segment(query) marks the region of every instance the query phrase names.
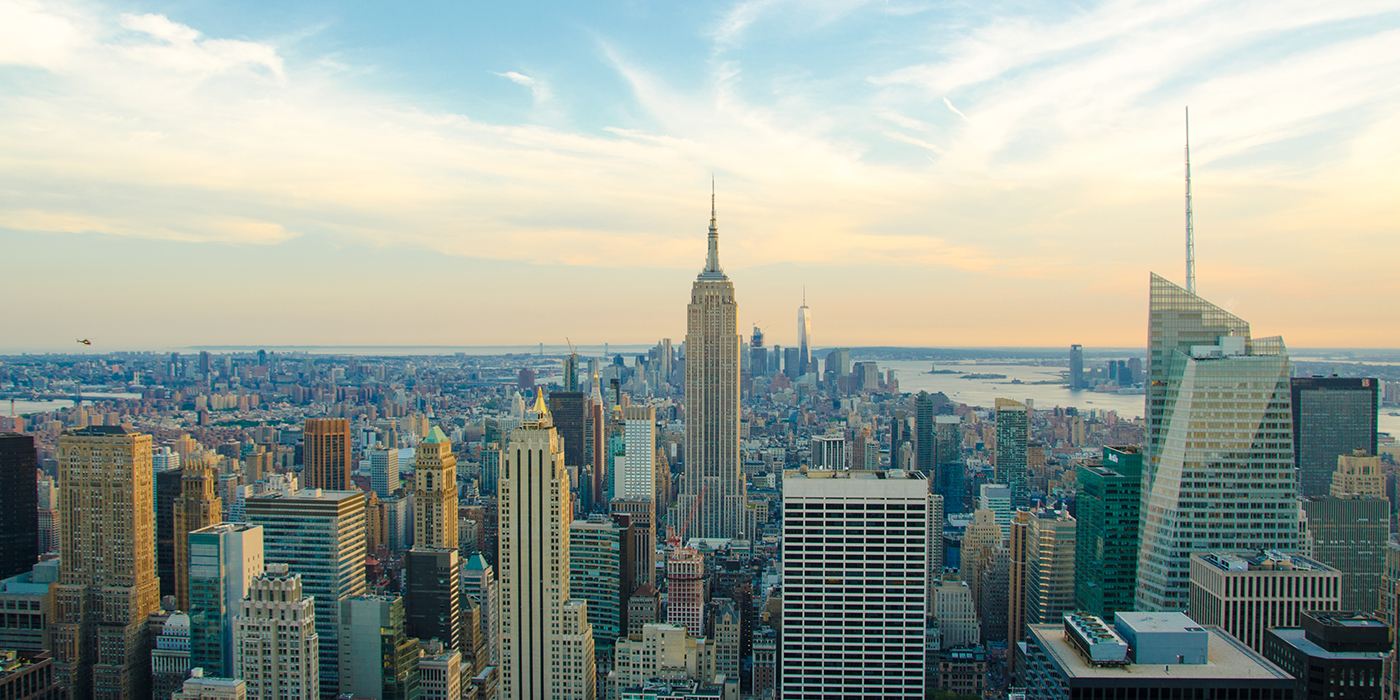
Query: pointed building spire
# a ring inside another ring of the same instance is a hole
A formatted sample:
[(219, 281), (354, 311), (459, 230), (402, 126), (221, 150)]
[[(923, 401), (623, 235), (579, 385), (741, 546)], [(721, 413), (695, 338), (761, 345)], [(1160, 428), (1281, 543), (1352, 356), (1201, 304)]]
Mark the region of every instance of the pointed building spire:
[(718, 236), (715, 203), (714, 181), (712, 176), (712, 214), (708, 234), (708, 252), (706, 265), (701, 276), (712, 277), (723, 277), (723, 271), (719, 264), (718, 253)]
[(1196, 294), (1195, 261), (1193, 219), (1191, 185), (1189, 138), (1189, 105), (1185, 112), (1185, 125), (1186, 141), (1185, 152), (1186, 202), (1186, 289), (1190, 294)]

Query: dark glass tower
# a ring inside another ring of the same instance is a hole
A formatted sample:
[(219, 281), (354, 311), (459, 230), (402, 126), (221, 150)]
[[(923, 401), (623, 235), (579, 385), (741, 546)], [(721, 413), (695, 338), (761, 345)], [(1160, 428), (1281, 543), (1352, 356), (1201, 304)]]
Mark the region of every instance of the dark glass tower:
[(6, 578), (30, 571), (38, 558), (37, 481), (37, 455), (32, 436), (12, 433), (0, 433), (0, 578)]
[(1339, 456), (1352, 454), (1355, 449), (1365, 449), (1369, 455), (1377, 454), (1377, 440), (1378, 380), (1370, 378), (1313, 377), (1309, 378), (1293, 378), (1291, 384), (1293, 418), (1295, 467), (1298, 471), (1301, 494), (1305, 497), (1328, 496)]
[(926, 475), (931, 473), (935, 464), (934, 417), (932, 397), (925, 391), (921, 391), (915, 398), (915, 465), (918, 470)]
[(1110, 620), (1118, 610), (1133, 610), (1138, 556), (1142, 455), (1138, 447), (1104, 447), (1101, 464), (1080, 466), (1077, 474), (1079, 489), (1076, 507), (1075, 599), (1077, 608)]
[(563, 446), (566, 466), (580, 467), (592, 464), (592, 457), (585, 449), (585, 410), (584, 393), (575, 391), (556, 391), (549, 394), (549, 408), (557, 432), (564, 442)]
[(183, 476), (183, 469), (170, 469), (155, 474), (156, 489), (155, 498), (155, 532), (157, 573), (161, 596), (174, 596), (176, 589), (176, 563), (175, 548), (176, 508), (182, 494)]

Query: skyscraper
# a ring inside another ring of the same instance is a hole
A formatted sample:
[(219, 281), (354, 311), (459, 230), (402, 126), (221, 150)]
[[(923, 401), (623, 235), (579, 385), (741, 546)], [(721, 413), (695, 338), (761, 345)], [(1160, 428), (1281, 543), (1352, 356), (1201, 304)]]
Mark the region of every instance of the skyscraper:
[(375, 449), (369, 451), (371, 472), (370, 481), (372, 490), (381, 499), (389, 498), (400, 486), (400, 470), (398, 449), (392, 446), (388, 446), (384, 449)]
[[(927, 477), (934, 472), (936, 463), (935, 421), (931, 396), (925, 391), (920, 391), (915, 398), (915, 467)], [(946, 499), (948, 494), (944, 493)]]
[(290, 572), (287, 564), (267, 564), (265, 572), (254, 578), (234, 620), (234, 676), (247, 682), (247, 700), (320, 700), (320, 691), (318, 618), (311, 595), (303, 590), (301, 576)]
[(1339, 456), (1351, 456), (1356, 449), (1364, 450), (1370, 455), (1376, 455), (1378, 445), (1377, 422), (1380, 381), (1369, 378), (1308, 377), (1291, 379), (1291, 387), (1295, 466), (1298, 471), (1301, 495), (1305, 497), (1327, 496)]
[(995, 405), (996, 445), (996, 474), (998, 480), (1011, 488), (1011, 507), (1022, 508), (1029, 506), (1029, 474), (1027, 462), (1027, 448), (1029, 440), (1029, 411), (1025, 405), (1013, 400), (996, 398)]
[(1104, 447), (1100, 464), (1080, 465), (1077, 475), (1079, 488), (1076, 506), (1075, 600), (1077, 609), (1110, 621), (1118, 610), (1133, 610), (1139, 540), (1142, 456), (1137, 446), (1125, 447)]
[(416, 547), (405, 555), (405, 620), (408, 634), (425, 641), (435, 638), (448, 648), (466, 652), (462, 645), (462, 606), (459, 552), (454, 548), (428, 548)]
[(311, 489), (345, 490), (353, 487), (350, 476), (352, 465), (351, 451), (352, 443), (348, 419), (320, 419), (306, 419), (304, 426), (302, 486)]
[(55, 589), (56, 611), (52, 636), (55, 654), (55, 673), (72, 698), (135, 698), (149, 695), (149, 650), (143, 639), (147, 616), (159, 607), (159, 590), (155, 574), (150, 435), (131, 433), (120, 427), (90, 427), (63, 433), (58, 444), (61, 525), (60, 544), (60, 580)]
[(740, 531), (747, 499), (739, 452), (740, 397), (739, 392), (739, 353), (741, 341), (737, 331), (737, 308), (733, 285), (721, 268), (718, 257), (718, 234), (712, 195), (712, 216), (709, 229), (707, 263), (694, 283), (687, 315), (685, 398), (685, 475), (679, 505), (680, 513), (696, 512), (688, 534), (708, 538), (736, 537)]
[(299, 491), (280, 491), (249, 498), (246, 503), (248, 523), (263, 525), (265, 560), (271, 572), (273, 563), (289, 565), (291, 572), (301, 576), (297, 587), (315, 600), (321, 692), (332, 696), (337, 693), (339, 668), (338, 625), (340, 601), (366, 594), (367, 587), (365, 567), (367, 527), (364, 492), (304, 489)]
[[(785, 513), (782, 561), (784, 572), (782, 624), (782, 697), (791, 700), (879, 697), (883, 698), (924, 698), (924, 645), (929, 487), (918, 471), (786, 471), (782, 485)], [(902, 540), (901, 552), (880, 552), (868, 546), (871, 537)], [(843, 587), (842, 602), (825, 602), (834, 584)], [(862, 529), (865, 535), (846, 538), (847, 527)]]
[(37, 455), (32, 436), (12, 433), (0, 433), (0, 579), (22, 574), (31, 570), (38, 558), (38, 536)]
[(594, 633), (596, 658), (602, 674), (611, 668), (615, 640), (626, 633), (626, 602), (632, 591), (633, 572), (635, 568), (633, 553), (634, 540), (629, 518), (625, 515), (612, 516), (595, 514), (585, 521), (574, 521), (570, 527), (570, 595), (587, 603), (587, 617)]
[(189, 532), (189, 582), (191, 638), (191, 667), (203, 668), (210, 676), (234, 677), (233, 643), (233, 619), (239, 613), (252, 581), (265, 571), (262, 527), (243, 523), (219, 523)]
[(493, 567), (479, 554), (472, 554), (462, 566), (461, 575), (461, 591), (481, 609), (481, 633), (484, 638), (486, 663), (493, 665), (499, 664), (499, 641), (500, 637), (499, 614), (499, 590)]
[[(1281, 338), (1250, 339), (1248, 324), (1154, 274), (1151, 283), (1147, 453), (1143, 483), (1142, 546), (1138, 563), (1137, 610), (1154, 611), (1182, 610), (1188, 603), (1188, 577), (1190, 552), (1211, 549), (1287, 549), (1297, 544), (1298, 510), (1293, 462), (1288, 356)], [(1225, 331), (1213, 339), (1203, 335), (1224, 326)]]
[(651, 406), (628, 406), (622, 410), (623, 419), (622, 434), (625, 450), (623, 460), (614, 463), (614, 497), (625, 499), (654, 499), (656, 495), (655, 473), (656, 469), (656, 443), (655, 408)]
[(541, 698), (593, 700), (596, 689), (595, 661), (591, 626), (587, 622), (585, 604), (570, 598), (569, 563), (571, 507), (569, 477), (560, 440), (541, 391), (521, 426), (513, 430), (501, 467), (499, 507), (500, 549), (500, 684), (502, 700), (533, 700)]
[(1079, 389), (1084, 387), (1083, 368), (1083, 350), (1082, 345), (1075, 344), (1070, 346), (1070, 356), (1069, 385), (1071, 389)]
[(458, 545), (458, 511), (456, 462), (451, 443), (440, 427), (435, 426), (420, 443), (415, 453), (415, 543), (417, 547), (426, 548), (456, 549)]
[(1345, 494), (1341, 496), (1320, 497), (1304, 499), (1301, 504), (1307, 520), (1307, 532), (1312, 558), (1342, 572), (1340, 609), (1370, 613), (1375, 612), (1380, 604), (1381, 578), (1383, 574), (1390, 528), (1390, 502), (1384, 498), (1369, 497), (1359, 494)]
[(419, 674), (417, 666), (420, 642), (406, 634), (403, 597), (395, 595), (369, 595), (342, 600), (340, 604), (339, 629), (340, 693), (344, 696), (382, 700), (412, 700), (418, 698)]
[(576, 391), (556, 391), (549, 394), (549, 409), (564, 452), (565, 465), (572, 467), (583, 467), (592, 463), (592, 455), (585, 454), (584, 424), (584, 394)]
[(174, 566), (176, 610), (190, 610), (189, 538), (187, 534), (223, 521), (223, 503), (216, 489), (217, 472), (201, 456), (192, 456), (183, 463), (181, 482), (181, 494), (176, 502), (174, 510)]
[(809, 373), (815, 373), (817, 369), (813, 366), (810, 342), (811, 342), (811, 312), (805, 301), (805, 288), (804, 286), (803, 302), (798, 311), (798, 376)]

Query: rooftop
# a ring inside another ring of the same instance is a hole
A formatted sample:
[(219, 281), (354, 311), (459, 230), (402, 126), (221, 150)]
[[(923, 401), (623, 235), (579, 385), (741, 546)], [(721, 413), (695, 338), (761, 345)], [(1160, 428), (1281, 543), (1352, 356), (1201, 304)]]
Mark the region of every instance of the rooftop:
[(1331, 567), (1297, 553), (1277, 550), (1259, 550), (1251, 552), (1217, 552), (1196, 554), (1192, 556), (1223, 571), (1304, 571), (1331, 572), (1337, 570)]
[(1300, 628), (1271, 628), (1269, 631), (1283, 641), (1311, 657), (1338, 660), (1373, 660), (1379, 663), (1387, 656), (1387, 652), (1377, 651), (1331, 651), (1308, 638), (1304, 629)]
[(1028, 631), (1066, 677), (1105, 679), (1123, 678), (1148, 679), (1239, 679), (1244, 680), (1267, 679), (1283, 679), (1291, 681), (1292, 677), (1257, 653), (1215, 626), (1203, 627), (1210, 636), (1206, 664), (1178, 664), (1166, 666), (1157, 664), (1132, 664), (1121, 666), (1095, 666), (1086, 661), (1075, 649), (1067, 638), (1062, 625), (1036, 624), (1028, 626)]

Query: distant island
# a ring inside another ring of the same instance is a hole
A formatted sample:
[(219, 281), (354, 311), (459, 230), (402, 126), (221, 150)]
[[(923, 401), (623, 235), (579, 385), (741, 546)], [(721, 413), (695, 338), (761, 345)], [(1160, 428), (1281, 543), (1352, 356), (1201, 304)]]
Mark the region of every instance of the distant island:
[(1002, 374), (980, 373), (973, 373), (971, 374), (966, 374), (961, 377), (962, 379), (977, 380), (1006, 379), (1007, 375)]

